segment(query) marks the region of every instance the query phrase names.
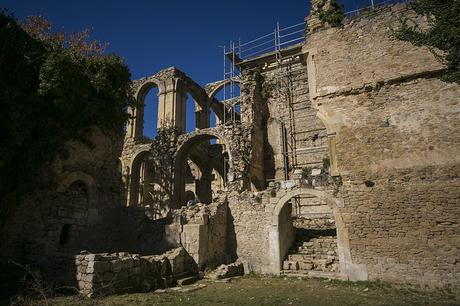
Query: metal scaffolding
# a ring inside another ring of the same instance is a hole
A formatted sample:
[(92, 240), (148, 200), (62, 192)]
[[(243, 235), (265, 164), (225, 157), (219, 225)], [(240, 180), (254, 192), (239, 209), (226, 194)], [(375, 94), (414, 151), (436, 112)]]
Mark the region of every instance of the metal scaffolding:
[(223, 98), (222, 102), (224, 106), (223, 124), (237, 120), (239, 112), (239, 101), (235, 98), (240, 95), (235, 90), (236, 80), (240, 77), (240, 72), (236, 65), (239, 60), (239, 56), (241, 53), (241, 45), (240, 41), (237, 43), (231, 41), (229, 47), (223, 46), (223, 62), (224, 69), (223, 78), (224, 82), (223, 91)]
[[(297, 158), (296, 153), (295, 124), (293, 100), (294, 94), (292, 79), (292, 55), (285, 57), (282, 51), (288, 48), (293, 47), (300, 46), (304, 43), (306, 34), (305, 29), (305, 22), (301, 22), (287, 27), (281, 27), (278, 22), (273, 31), (267, 34), (250, 41), (243, 43), (239, 39), (237, 43), (231, 41), (228, 47), (224, 47), (224, 77), (223, 102), (225, 107), (224, 118), (224, 124), (235, 119), (236, 110), (235, 103), (227, 103), (235, 98), (235, 79), (240, 76), (240, 71), (236, 68), (238, 63), (251, 60), (268, 55), (275, 55), (275, 67), (274, 75), (276, 83), (276, 89), (277, 105), (279, 106), (287, 100), (287, 110), (288, 120), (282, 120), (281, 128), (283, 163), (285, 179), (289, 179), (289, 164), (295, 167)], [(279, 109), (280, 113), (285, 109)]]
[(377, 8), (382, 6), (394, 4), (411, 2), (413, 0), (369, 0), (369, 5), (365, 5), (365, 6), (354, 10), (345, 12), (345, 17), (353, 17), (358, 15), (362, 12), (368, 10), (373, 10)]

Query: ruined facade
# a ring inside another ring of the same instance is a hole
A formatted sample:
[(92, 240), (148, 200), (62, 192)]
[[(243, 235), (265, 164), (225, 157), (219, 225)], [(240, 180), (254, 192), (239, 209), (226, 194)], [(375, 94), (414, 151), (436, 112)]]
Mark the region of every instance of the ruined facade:
[[(328, 277), (352, 280), (377, 280), (458, 287), (460, 278), (458, 221), (460, 217), (459, 136), (460, 86), (439, 80), (443, 67), (428, 49), (397, 40), (391, 35), (399, 26), (401, 16), (416, 16), (404, 5), (392, 5), (346, 20), (341, 28), (323, 25), (314, 11), (308, 18), (305, 42), (253, 58), (233, 62), (240, 73), (237, 77), (212, 83), (202, 87), (176, 68), (165, 69), (152, 76), (134, 81), (136, 107), (129, 110), (131, 115), (122, 149), (100, 151), (102, 155), (78, 152), (74, 161), (63, 161), (59, 173), (69, 172), (57, 189), (47, 193), (54, 201), (30, 199), (37, 205), (47, 202), (40, 231), (16, 229), (34, 249), (26, 252), (50, 258), (65, 258), (71, 262), (82, 249), (92, 253), (112, 253), (95, 256), (103, 262), (128, 260), (130, 272), (139, 286), (139, 277), (149, 278), (136, 267), (155, 265), (146, 263), (142, 256), (156, 255), (181, 246), (193, 260), (193, 271), (210, 269), (237, 261), (243, 265), (245, 272)], [(158, 130), (167, 130), (162, 141), (149, 139), (143, 135), (145, 97), (153, 86), (158, 88)], [(80, 289), (93, 293), (93, 279), (85, 281), (93, 272), (86, 259), (95, 257), (85, 252), (79, 256), (70, 274), (78, 272)], [(189, 93), (195, 102), (196, 131), (186, 133), (186, 98)], [(239, 86), (239, 96), (220, 100), (217, 93), (229, 85)], [(103, 264), (103, 273), (115, 277), (109, 264)], [(66, 248), (72, 236), (83, 239)], [(4, 241), (14, 242), (14, 230)], [(158, 272), (155, 282), (169, 273)], [(17, 222), (36, 219), (20, 216)], [(26, 216), (39, 210), (31, 208)], [(213, 127), (211, 116), (217, 116)]]
[[(460, 89), (458, 85), (444, 83), (438, 79), (443, 67), (428, 49), (396, 40), (391, 33), (398, 28), (401, 15), (416, 17), (405, 5), (393, 5), (347, 20), (342, 27), (329, 27), (322, 24), (314, 10), (308, 18), (307, 38), (305, 43), (234, 63), (241, 73), (234, 81), (240, 85), (240, 96), (230, 101), (216, 101), (215, 93), (225, 81), (210, 84), (193, 96), (196, 104), (196, 131), (179, 137), (178, 151), (199, 146), (197, 157), (214, 147), (226, 154), (225, 158), (204, 162), (188, 153), (188, 157), (201, 172), (210, 174), (212, 169), (201, 169), (202, 164), (211, 165), (225, 182), (219, 188), (228, 200), (227, 237), (227, 259), (243, 261), (251, 272), (301, 274), (330, 276), (354, 280), (377, 279), (439, 285), (458, 285), (458, 180), (458, 158), (459, 140), (455, 132), (459, 125), (458, 108)], [(174, 172), (175, 187), (172, 208), (186, 205), (181, 171), (189, 166), (176, 162)], [(170, 109), (184, 110), (184, 87), (177, 86)], [(208, 180), (196, 180), (196, 190), (207, 188), (210, 194), (217, 194)], [(224, 104), (239, 103), (238, 114), (232, 118)], [(210, 128), (209, 111), (216, 107), (217, 125)], [(182, 74), (175, 84), (189, 84), (188, 78)], [(174, 119), (173, 124), (183, 131), (183, 119)], [(149, 141), (139, 139), (137, 147), (148, 146)], [(129, 135), (125, 143), (136, 143), (136, 138)], [(137, 81), (141, 86), (156, 76)], [(137, 116), (128, 130), (135, 130)], [(179, 153), (175, 157), (181, 159), (187, 154)], [(124, 155), (128, 164), (133, 156)], [(169, 118), (184, 118), (171, 113)], [(219, 139), (215, 144), (208, 141), (212, 138)], [(208, 203), (213, 198), (208, 196), (203, 202)], [(225, 121), (224, 116), (235, 119)], [(164, 95), (160, 89), (159, 100)]]

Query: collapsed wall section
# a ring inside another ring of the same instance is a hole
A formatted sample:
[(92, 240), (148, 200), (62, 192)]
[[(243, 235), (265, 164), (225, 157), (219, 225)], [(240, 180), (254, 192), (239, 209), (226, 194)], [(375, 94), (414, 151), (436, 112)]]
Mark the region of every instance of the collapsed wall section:
[(227, 217), (228, 205), (227, 200), (223, 197), (208, 205), (204, 204), (199, 204), (189, 207), (185, 207), (172, 211), (174, 218), (174, 222), (166, 228), (170, 237), (174, 237), (192, 257), (200, 270), (207, 268), (214, 268), (221, 264), (228, 263), (230, 259), (227, 254), (228, 250), (227, 245)]
[(146, 292), (160, 288), (166, 288), (174, 284), (179, 278), (192, 274), (196, 271), (196, 266), (192, 259), (183, 248), (177, 248), (163, 254), (155, 256), (141, 256), (124, 252), (115, 253), (87, 254), (82, 254), (75, 257), (75, 264), (77, 271), (78, 288), (80, 293), (89, 297), (130, 292)]

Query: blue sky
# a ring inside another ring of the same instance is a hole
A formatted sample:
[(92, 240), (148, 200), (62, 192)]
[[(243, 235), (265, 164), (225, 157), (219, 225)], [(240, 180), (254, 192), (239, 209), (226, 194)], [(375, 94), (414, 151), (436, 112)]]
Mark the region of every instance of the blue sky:
[[(94, 27), (93, 36), (101, 41), (110, 43), (108, 50), (123, 57), (131, 70), (133, 79), (152, 74), (164, 68), (175, 66), (203, 85), (223, 78), (223, 62), (222, 49), (218, 46), (227, 45), (232, 40), (248, 41), (273, 31), (278, 20), (283, 27), (301, 22), (309, 12), (309, 0), (270, 1), (264, 0), (235, 0), (231, 1), (211, 0), (182, 1), (178, 0), (157, 1), (153, 0), (110, 1), (92, 0), (67, 1), (59, 0), (0, 0), (0, 8), (6, 8), (18, 18), (39, 14), (45, 16), (52, 24), (55, 29), (63, 28), (67, 32), (77, 31), (89, 27)], [(369, 2), (369, 0), (346, 0), (338, 2), (344, 3), (347, 11), (355, 9)], [(149, 120), (146, 124), (150, 126), (156, 124)], [(147, 112), (156, 111), (150, 108)], [(154, 132), (149, 132), (151, 137)]]

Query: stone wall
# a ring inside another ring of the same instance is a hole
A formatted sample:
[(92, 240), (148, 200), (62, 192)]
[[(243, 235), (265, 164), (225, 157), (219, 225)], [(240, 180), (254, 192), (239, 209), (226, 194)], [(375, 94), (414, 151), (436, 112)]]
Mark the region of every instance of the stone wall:
[[(95, 253), (126, 251), (145, 255), (159, 254), (175, 246), (166, 240), (164, 227), (167, 220), (152, 221), (146, 216), (145, 211), (124, 207), (120, 164), (118, 158), (121, 148), (117, 142), (95, 131), (92, 136), (93, 148), (79, 143), (69, 143), (69, 158), (59, 159), (43, 175), (44, 187), (25, 197), (23, 203), (17, 207), (0, 232), (0, 261), (13, 261), (29, 264), (38, 267), (47, 280), (53, 283), (75, 285), (75, 268), (72, 257), (84, 250)], [(54, 175), (55, 182), (48, 179)]]
[(173, 211), (175, 222), (167, 228), (172, 234), (169, 236), (175, 236), (178, 242), (193, 258), (200, 270), (207, 268), (214, 268), (223, 263), (228, 263), (229, 259), (227, 255), (227, 218), (228, 204), (224, 196), (216, 201), (208, 205), (204, 204), (198, 204), (191, 207), (185, 207)]
[(228, 227), (229, 225), (228, 240), (230, 252), (229, 254), (233, 260), (237, 259), (245, 264), (245, 272), (268, 273), (269, 260), (268, 247), (267, 215), (265, 211), (266, 203), (267, 199), (264, 199), (262, 193), (255, 194), (250, 192), (244, 192), (240, 194), (235, 191), (228, 195), (229, 206)]
[[(0, 235), (0, 260), (12, 260), (22, 262), (39, 264), (46, 271), (51, 274), (55, 274), (57, 280), (68, 277), (73, 274), (72, 265), (64, 264), (69, 262), (69, 256), (88, 248), (98, 251), (114, 247), (113, 242), (110, 238), (113, 234), (113, 228), (110, 224), (116, 224), (119, 220), (115, 210), (120, 204), (120, 181), (117, 154), (119, 150), (118, 143), (113, 142), (95, 130), (91, 138), (94, 148), (76, 142), (68, 144), (69, 157), (65, 159), (59, 159), (49, 168), (45, 169), (42, 178), (44, 187), (38, 189), (32, 194), (25, 197), (21, 205), (17, 207), (2, 229)], [(49, 178), (54, 177), (54, 182)]]
[(458, 153), (460, 149), (459, 118), (460, 86), (443, 82), (438, 79), (439, 72), (443, 67), (426, 47), (418, 47), (392, 38), (392, 31), (397, 29), (402, 14), (410, 17), (414, 14), (401, 4), (365, 14), (348, 21), (343, 28), (324, 29), (311, 33), (305, 47), (309, 79), (310, 94), (314, 105), (326, 120), (329, 132), (335, 134), (337, 167), (343, 182), (342, 193), (345, 205), (340, 212), (348, 232), (351, 255), (355, 262), (366, 266), (369, 279), (426, 284), (440, 286), (446, 285), (459, 286), (460, 272), (458, 267), (460, 242), (458, 231), (460, 184), (460, 161)]
[(196, 267), (192, 259), (183, 248), (177, 248), (161, 255), (153, 256), (141, 256), (124, 252), (115, 253), (89, 254), (83, 254), (75, 256), (75, 264), (77, 271), (77, 277), (79, 293), (90, 297), (109, 294), (132, 292), (145, 292), (160, 288), (165, 288), (173, 284), (179, 278), (196, 271)]
[[(228, 194), (229, 211), (228, 228), (228, 246), (233, 262), (236, 258), (245, 265), (245, 273), (254, 272), (259, 273), (276, 274), (280, 273), (282, 262), (293, 244), (295, 236), (295, 231), (292, 221), (296, 222), (292, 215), (292, 206), (289, 201), (296, 197), (308, 197), (317, 199), (327, 204), (328, 209), (336, 211), (341, 204), (341, 200), (335, 198), (325, 187), (303, 188), (300, 181), (289, 181), (289, 184), (273, 184), (264, 192), (254, 193), (247, 191), (241, 193), (235, 192)], [(347, 244), (342, 242), (339, 252), (341, 257), (346, 257), (341, 268), (340, 277), (344, 279), (358, 279), (354, 273), (360, 269), (353, 270), (356, 264), (352, 261)], [(335, 212), (332, 217), (330, 214), (323, 216), (325, 221), (320, 224), (320, 228), (336, 227)], [(345, 242), (347, 234), (346, 229), (339, 229), (338, 241)], [(348, 265), (352, 267), (351, 272), (347, 270)]]

